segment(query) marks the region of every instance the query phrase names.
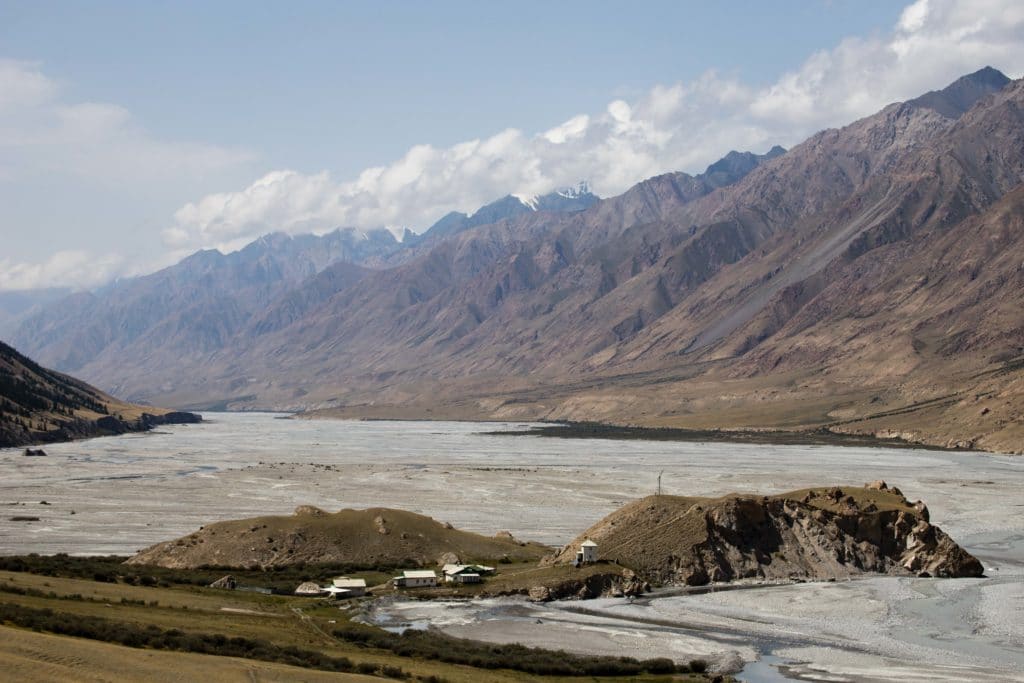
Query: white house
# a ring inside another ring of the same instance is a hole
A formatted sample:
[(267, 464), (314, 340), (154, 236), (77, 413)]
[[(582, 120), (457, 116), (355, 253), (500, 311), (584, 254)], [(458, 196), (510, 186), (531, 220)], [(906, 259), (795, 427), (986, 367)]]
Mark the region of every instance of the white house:
[(575, 564), (578, 566), (584, 564), (597, 562), (597, 544), (590, 539), (586, 539), (581, 543), (580, 548), (576, 554)]
[(437, 586), (438, 580), (436, 573), (432, 570), (405, 570), (402, 575), (393, 579), (393, 582), (396, 587), (432, 587)]
[(482, 581), (482, 575), (494, 574), (495, 568), (481, 565), (445, 564), (442, 571), (446, 583), (478, 583)]
[(343, 577), (339, 577), (332, 580), (332, 587), (336, 589), (342, 589), (349, 592), (343, 597), (361, 597), (365, 595), (367, 586), (365, 579)]

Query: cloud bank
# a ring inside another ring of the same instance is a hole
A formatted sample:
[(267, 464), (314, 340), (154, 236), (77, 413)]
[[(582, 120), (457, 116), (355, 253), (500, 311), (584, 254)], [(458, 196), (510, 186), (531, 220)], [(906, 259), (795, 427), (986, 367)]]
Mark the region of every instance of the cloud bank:
[[(111, 202), (136, 193), (150, 198), (180, 184), (182, 178), (208, 178), (227, 169), (243, 166), (254, 158), (251, 152), (212, 145), (158, 139), (145, 130), (123, 106), (101, 102), (69, 102), (62, 95), (60, 84), (44, 73), (40, 64), (0, 58), (0, 187), (8, 198), (17, 195), (17, 189), (28, 185), (50, 193), (49, 202), (75, 202), (63, 192), (69, 191), (112, 198)], [(0, 247), (0, 290), (57, 286), (92, 287), (129, 271), (130, 265), (121, 256), (93, 255), (87, 250), (70, 249), (56, 253), (41, 263), (17, 263), (6, 257)], [(2, 235), (24, 241), (31, 239), (18, 219), (6, 215)]]
[(603, 111), (578, 115), (537, 135), (510, 128), (487, 138), (470, 140), (445, 148), (419, 144), (391, 164), (367, 169), (354, 179), (338, 180), (327, 171), (310, 175), (286, 169), (269, 173), (241, 191), (208, 195), (179, 209), (164, 237), (169, 247), (201, 246), (275, 230), (291, 232), (323, 231), (338, 226), (411, 228), (420, 231), (452, 208), (468, 211), (507, 193), (533, 195), (586, 178), (600, 196), (616, 195), (643, 178), (672, 170), (699, 170), (731, 149), (764, 151), (776, 143), (790, 146), (822, 128), (842, 125), (872, 113), (891, 102), (911, 98), (989, 64), (1018, 77), (1024, 70), (1024, 3), (1014, 0), (920, 0), (906, 7), (897, 24), (884, 36), (848, 38), (832, 49), (811, 55), (798, 70), (783, 74), (775, 83), (759, 89), (712, 70), (693, 82), (656, 86), (636, 101), (613, 100)]
[[(180, 207), (163, 225), (164, 256), (147, 266), (165, 265), (197, 248), (230, 248), (269, 231), (324, 232), (339, 226), (422, 230), (450, 210), (470, 211), (504, 194), (534, 195), (586, 179), (597, 194), (611, 197), (646, 177), (673, 170), (699, 171), (731, 149), (763, 152), (776, 143), (789, 147), (822, 128), (843, 125), (887, 105), (945, 85), (960, 76), (990, 64), (1015, 78), (1024, 74), (1024, 4), (1016, 0), (918, 0), (905, 8), (896, 25), (880, 35), (852, 37), (808, 57), (801, 66), (763, 87), (745, 83), (738, 75), (709, 70), (693, 81), (656, 85), (634, 100), (615, 99), (598, 111), (581, 113), (538, 133), (512, 128), (446, 147), (418, 144), (390, 163), (366, 169), (353, 178), (337, 178), (328, 171), (306, 173), (284, 169), (269, 172), (238, 191), (207, 194)], [(198, 178), (252, 161), (251, 153), (216, 146), (162, 141), (147, 133), (122, 106), (104, 103), (62, 102), (59, 85), (32, 63), (0, 60), (0, 183), (13, 174), (72, 174), (94, 182), (143, 188), (168, 186), (181, 177)], [(109, 277), (144, 272), (147, 265), (75, 252), (58, 253), (45, 264), (15, 264), (0, 257), (0, 289), (56, 285), (90, 287)]]
[(140, 126), (126, 109), (116, 104), (97, 102), (66, 102), (61, 99), (59, 84), (44, 74), (39, 64), (14, 60), (0, 60), (0, 174), (27, 176), (34, 174), (58, 173), (64, 175), (76, 175), (91, 181), (115, 185), (163, 181), (185, 174), (204, 174), (249, 161), (254, 157), (251, 152), (212, 145), (156, 139)]
[(38, 289), (53, 287), (71, 286), (86, 289), (103, 285), (122, 273), (123, 260), (120, 256), (111, 254), (97, 256), (83, 250), (63, 250), (55, 253), (44, 262), (32, 264), (12, 262), (8, 259), (0, 258), (0, 291), (11, 290)]

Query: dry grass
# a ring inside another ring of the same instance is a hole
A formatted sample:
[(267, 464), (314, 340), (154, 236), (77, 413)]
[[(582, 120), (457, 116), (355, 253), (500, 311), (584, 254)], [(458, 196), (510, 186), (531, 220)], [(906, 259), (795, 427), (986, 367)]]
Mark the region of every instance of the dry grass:
[[(498, 683), (537, 680), (528, 674), (501, 670), (488, 670), (398, 656), (386, 651), (362, 648), (334, 637), (331, 631), (350, 620), (350, 612), (325, 601), (188, 587), (167, 588), (131, 586), (0, 571), (0, 602), (35, 608), (49, 608), (61, 614), (101, 617), (130, 627), (151, 625), (164, 629), (265, 640), (281, 647), (292, 646), (362, 663), (398, 667), (423, 678), (434, 676), (456, 683), (476, 683), (484, 679)], [(3, 626), (0, 636), (0, 678), (23, 681), (231, 680), (318, 681), (380, 680), (345, 674), (335, 674), (257, 661), (174, 652), (143, 650), (76, 638), (33, 633)], [(563, 569), (539, 569), (523, 565), (516, 567), (516, 574), (536, 571), (531, 580), (560, 573)], [(706, 680), (701, 676), (646, 677), (642, 681)], [(579, 681), (579, 678), (543, 677), (545, 681)], [(12, 588), (32, 593), (22, 596), (3, 589)]]
[(209, 525), (183, 538), (158, 544), (134, 556), (129, 563), (178, 568), (194, 568), (202, 566), (271, 567), (299, 564), (347, 564), (369, 566), (401, 566), (434, 565), (443, 553), (454, 553), (463, 561), (494, 562), (502, 558), (517, 560), (537, 560), (550, 550), (536, 543), (522, 544), (508, 538), (488, 537), (451, 528), (425, 516), (401, 510), (378, 508), (363, 510), (347, 509), (331, 514), (311, 508), (301, 509), (291, 516), (270, 516), (221, 522)]
[(894, 493), (892, 489), (882, 490), (857, 486), (837, 487), (843, 496), (838, 501), (826, 494), (832, 489), (824, 488), (815, 488), (803, 489), (769, 497), (779, 500), (805, 501), (808, 505), (835, 513), (842, 513), (846, 505), (841, 501), (847, 497), (852, 497), (858, 508), (863, 509), (870, 505), (874, 505), (879, 511), (904, 511), (915, 513), (914, 507), (901, 495)]
[(255, 681), (276, 681), (280, 683), (379, 682), (380, 678), (350, 674), (329, 673), (272, 663), (233, 658), (196, 654), (135, 649), (96, 641), (58, 636), (0, 626), (0, 670), (5, 680), (33, 683), (104, 681), (114, 683), (148, 681), (153, 683), (208, 680), (229, 683), (251, 683)]

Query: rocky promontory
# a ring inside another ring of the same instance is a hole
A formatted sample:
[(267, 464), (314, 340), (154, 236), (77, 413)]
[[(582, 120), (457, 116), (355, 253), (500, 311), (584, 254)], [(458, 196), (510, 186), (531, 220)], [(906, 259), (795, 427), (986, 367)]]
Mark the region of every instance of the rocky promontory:
[(648, 581), (668, 585), (700, 585), (744, 579), (765, 580), (827, 580), (868, 573), (945, 577), (981, 577), (984, 567), (940, 529), (930, 523), (928, 508), (921, 502), (909, 502), (898, 489), (877, 481), (863, 487), (839, 487), (807, 489), (771, 496), (733, 494), (717, 498), (651, 496), (638, 500), (605, 517), (546, 562), (571, 563), (581, 542), (589, 538), (598, 544), (600, 558), (626, 566)]

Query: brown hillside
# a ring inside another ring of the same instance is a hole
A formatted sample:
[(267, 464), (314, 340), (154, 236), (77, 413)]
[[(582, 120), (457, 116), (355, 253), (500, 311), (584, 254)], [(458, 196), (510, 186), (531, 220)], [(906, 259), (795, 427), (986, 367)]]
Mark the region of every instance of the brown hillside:
[(447, 554), (453, 554), (463, 561), (531, 560), (540, 559), (549, 549), (536, 543), (520, 543), (507, 536), (487, 537), (455, 529), (423, 515), (388, 508), (347, 509), (330, 514), (311, 506), (300, 506), (292, 516), (270, 516), (214, 523), (182, 538), (157, 544), (140, 552), (127, 561), (132, 564), (154, 565), (172, 568), (196, 568), (204, 565), (230, 567), (272, 567), (299, 564), (349, 564), (366, 566), (435, 565)]
[(979, 562), (928, 521), (927, 508), (921, 503), (911, 504), (896, 490), (879, 483), (869, 487), (811, 489), (764, 497), (733, 494), (719, 498), (691, 498), (672, 496), (652, 496), (633, 502), (601, 520), (567, 546), (553, 561), (560, 563), (572, 562), (581, 542), (589, 538), (598, 544), (599, 557), (630, 567), (649, 581), (695, 585), (739, 579), (787, 580), (797, 578), (830, 579), (865, 573), (912, 574), (944, 577), (981, 576), (983, 569)]
[(0, 341), (0, 447), (6, 447), (63, 441), (79, 438), (148, 430), (159, 424), (197, 422), (202, 419), (197, 415), (152, 407), (135, 405), (118, 400), (72, 377), (44, 368)]

